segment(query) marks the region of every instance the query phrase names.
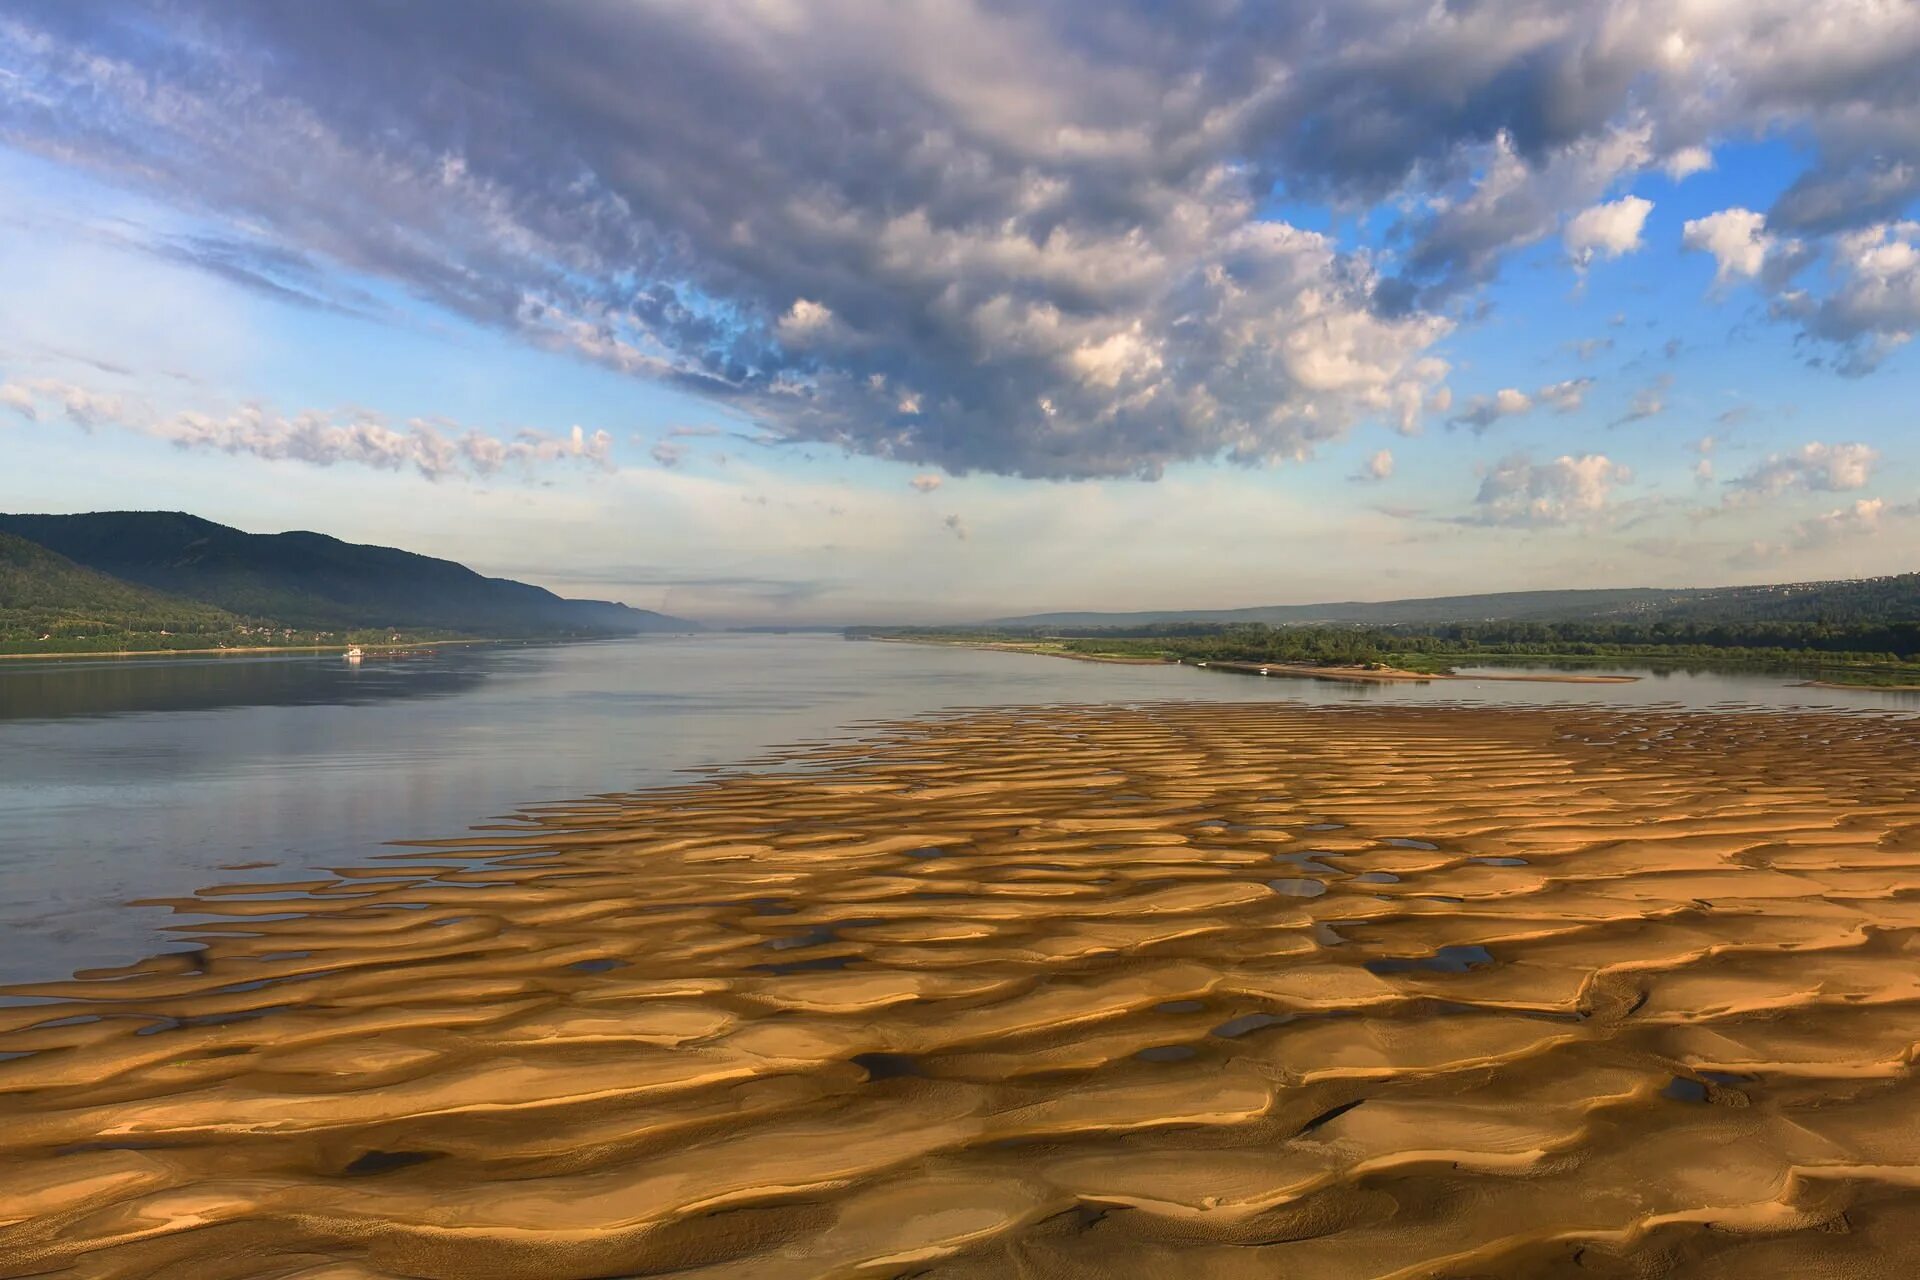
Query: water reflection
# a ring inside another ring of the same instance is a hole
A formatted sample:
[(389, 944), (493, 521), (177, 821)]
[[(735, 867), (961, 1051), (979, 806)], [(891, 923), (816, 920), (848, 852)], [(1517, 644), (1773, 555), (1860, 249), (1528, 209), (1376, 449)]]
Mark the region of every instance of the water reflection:
[(237, 655), (214, 658), (203, 657), (13, 661), (0, 665), (0, 720), (41, 719), (262, 706), (358, 705), (383, 699), (458, 695), (475, 687), (508, 651), (451, 649), (417, 657), (350, 664), (333, 655)]

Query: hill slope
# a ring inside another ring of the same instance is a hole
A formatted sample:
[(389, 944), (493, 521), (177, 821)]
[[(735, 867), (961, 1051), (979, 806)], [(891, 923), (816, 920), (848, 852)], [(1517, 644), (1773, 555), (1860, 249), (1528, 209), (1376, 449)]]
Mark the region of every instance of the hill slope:
[(0, 515), (0, 531), (24, 538), (99, 573), (246, 616), (303, 628), (383, 627), (433, 629), (494, 636), (577, 633), (616, 634), (699, 629), (695, 623), (611, 602), (564, 599), (539, 587), (481, 575), (457, 563), (390, 548), (353, 544), (315, 533), (250, 534), (183, 513), (115, 512), (78, 515)]
[(990, 626), (1013, 628), (1134, 628), (1181, 622), (1220, 624), (1408, 626), (1460, 625), (1493, 622), (1542, 622), (1699, 623), (1740, 621), (1865, 622), (1920, 619), (1920, 573), (1881, 578), (1745, 587), (1682, 589), (1636, 588), (1515, 592), (1374, 602), (1345, 602), (1219, 610), (1158, 611), (1125, 613), (1059, 612), (995, 619)]
[(0, 531), (0, 651), (34, 647), (43, 640), (120, 642), (120, 638), (147, 636), (190, 643), (193, 637), (224, 636), (236, 632), (244, 620), (219, 608), (126, 583), (85, 568), (37, 544)]

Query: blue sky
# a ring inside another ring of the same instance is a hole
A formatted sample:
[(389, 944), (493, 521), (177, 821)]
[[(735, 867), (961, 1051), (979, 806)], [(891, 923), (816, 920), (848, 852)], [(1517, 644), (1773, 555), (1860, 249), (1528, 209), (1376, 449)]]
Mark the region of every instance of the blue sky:
[(1324, 9), (1322, 22), (1275, 31), (1256, 7), (1208, 6), (1166, 39), (1151, 6), (1037, 12), (829, 3), (798, 24), (781, 4), (333, 7), (324, 23), (287, 8), (21, 4), (0, 29), (0, 510), (177, 508), (259, 531), (298, 527), (418, 549), (555, 587), (721, 621), (941, 619), (1068, 607), (1206, 607), (1540, 587), (1769, 581), (1910, 571), (1920, 518), (1912, 333), (1920, 324), (1920, 18), (1910, 6), (1677, 5), (1381, 4)]

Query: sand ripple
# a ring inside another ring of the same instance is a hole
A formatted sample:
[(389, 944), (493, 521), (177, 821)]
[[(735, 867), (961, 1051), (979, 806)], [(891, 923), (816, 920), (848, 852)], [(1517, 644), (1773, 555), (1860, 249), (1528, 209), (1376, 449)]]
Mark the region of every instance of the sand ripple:
[(213, 888), (186, 902), (195, 951), (30, 987), (0, 1013), (0, 1276), (363, 1279), (378, 1277), (936, 1277), (1895, 1276), (1920, 1266), (1920, 893), (1920, 727), (1871, 715), (1165, 705), (1142, 708), (986, 710), (891, 727), (759, 771), (548, 809), (322, 879)]

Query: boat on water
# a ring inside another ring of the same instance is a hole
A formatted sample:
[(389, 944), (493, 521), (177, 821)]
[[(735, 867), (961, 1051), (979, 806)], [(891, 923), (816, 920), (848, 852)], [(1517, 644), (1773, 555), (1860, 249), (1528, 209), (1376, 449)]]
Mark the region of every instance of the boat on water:
[(345, 660), (349, 662), (358, 662), (363, 659), (364, 654), (361, 648), (357, 646), (348, 647), (344, 655)]

